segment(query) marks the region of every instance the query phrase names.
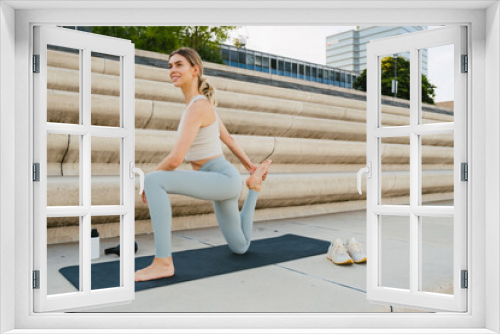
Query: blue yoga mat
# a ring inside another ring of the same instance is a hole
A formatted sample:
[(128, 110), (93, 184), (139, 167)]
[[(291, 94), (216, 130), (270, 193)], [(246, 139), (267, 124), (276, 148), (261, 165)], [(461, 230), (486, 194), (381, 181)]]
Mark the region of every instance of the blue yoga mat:
[[(291, 234), (283, 235), (283, 236), (252, 241), (251, 245), (247, 253), (240, 255), (232, 253), (227, 245), (183, 251), (173, 253), (175, 269), (175, 276), (148, 281), (135, 282), (135, 291), (199, 279), (273, 264), (326, 253), (330, 242)], [(119, 260), (110, 262), (96, 263), (91, 265), (91, 290), (119, 287)], [(79, 285), (79, 266), (69, 266), (60, 269), (59, 272), (78, 289)], [(144, 256), (135, 258), (135, 271), (148, 266), (153, 262), (154, 256)]]

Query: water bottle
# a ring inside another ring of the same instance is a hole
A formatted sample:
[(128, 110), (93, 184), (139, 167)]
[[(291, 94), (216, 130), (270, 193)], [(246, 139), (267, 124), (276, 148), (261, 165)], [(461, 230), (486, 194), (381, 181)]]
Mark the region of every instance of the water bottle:
[(98, 229), (92, 229), (91, 236), (91, 258), (92, 260), (97, 259), (100, 257), (100, 253), (99, 234), (97, 230)]

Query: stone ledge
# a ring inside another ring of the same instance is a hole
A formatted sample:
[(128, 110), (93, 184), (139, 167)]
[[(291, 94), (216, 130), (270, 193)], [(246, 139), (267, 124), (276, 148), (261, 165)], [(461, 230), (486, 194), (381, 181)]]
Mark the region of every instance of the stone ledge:
[[(279, 219), (286, 219), (342, 212), (357, 211), (366, 209), (366, 200), (358, 200), (356, 201), (340, 202), (280, 208), (276, 208), (256, 209), (254, 216), (254, 222), (257, 223)], [(218, 226), (215, 216), (212, 212), (207, 214), (179, 217), (173, 217), (172, 224), (172, 231), (177, 231), (206, 228), (214, 227)], [(79, 226), (63, 226), (65, 227), (51, 228), (47, 229), (47, 244), (55, 244), (71, 242), (78, 242), (79, 230)], [(98, 224), (97, 227), (101, 238), (105, 238), (118, 237), (120, 229), (118, 223)], [(153, 233), (152, 225), (149, 219), (135, 221), (135, 235)], [(453, 199), (453, 193), (443, 193), (441, 194), (429, 194), (423, 196), (424, 201), (437, 201)], [(407, 205), (409, 201), (408, 196), (390, 199), (387, 204), (396, 205)]]

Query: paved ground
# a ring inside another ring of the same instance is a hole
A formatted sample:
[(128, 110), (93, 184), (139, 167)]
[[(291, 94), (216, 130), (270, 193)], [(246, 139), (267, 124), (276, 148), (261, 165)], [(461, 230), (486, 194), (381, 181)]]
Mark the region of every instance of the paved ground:
[[(391, 312), (390, 306), (369, 303), (366, 298), (366, 264), (355, 264), (348, 266), (339, 266), (332, 263), (324, 254), (263, 267), (136, 292), (136, 299), (130, 304), (94, 309), (87, 312), (372, 312)], [(362, 245), (366, 246), (366, 211), (356, 211), (301, 218), (278, 220), (255, 223), (253, 240), (283, 235), (290, 233), (320, 239), (329, 240), (354, 236)], [(426, 291), (442, 291), (448, 289), (451, 278), (452, 222), (437, 218), (424, 223), (424, 260), (424, 283)], [(386, 260), (382, 267), (382, 285), (405, 288), (408, 284), (408, 223), (395, 217), (385, 217), (382, 228), (383, 256)], [(57, 270), (62, 267), (78, 263), (78, 244), (49, 245), (49, 294), (77, 291)], [(218, 228), (209, 228), (197, 230), (173, 232), (173, 252), (227, 244)], [(135, 237), (139, 247), (136, 257), (154, 254), (154, 235), (150, 234)], [(101, 250), (118, 244), (117, 238), (101, 239)], [(102, 255), (96, 262), (116, 261), (115, 255)], [(412, 312), (416, 310), (394, 308), (393, 311)]]

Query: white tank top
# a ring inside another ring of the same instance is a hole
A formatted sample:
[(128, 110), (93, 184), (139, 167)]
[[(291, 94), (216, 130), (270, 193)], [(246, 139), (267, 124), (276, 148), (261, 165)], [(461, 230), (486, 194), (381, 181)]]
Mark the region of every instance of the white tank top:
[[(191, 146), (186, 154), (185, 159), (187, 162), (200, 160), (217, 155), (223, 154), (220, 138), (219, 125), (218, 126), (219, 121), (217, 113), (215, 113), (216, 117), (216, 121), (210, 125), (200, 128)], [(183, 113), (177, 130), (178, 134), (180, 133), (186, 110), (197, 100), (201, 98), (208, 99), (203, 95), (196, 95), (190, 102)]]

